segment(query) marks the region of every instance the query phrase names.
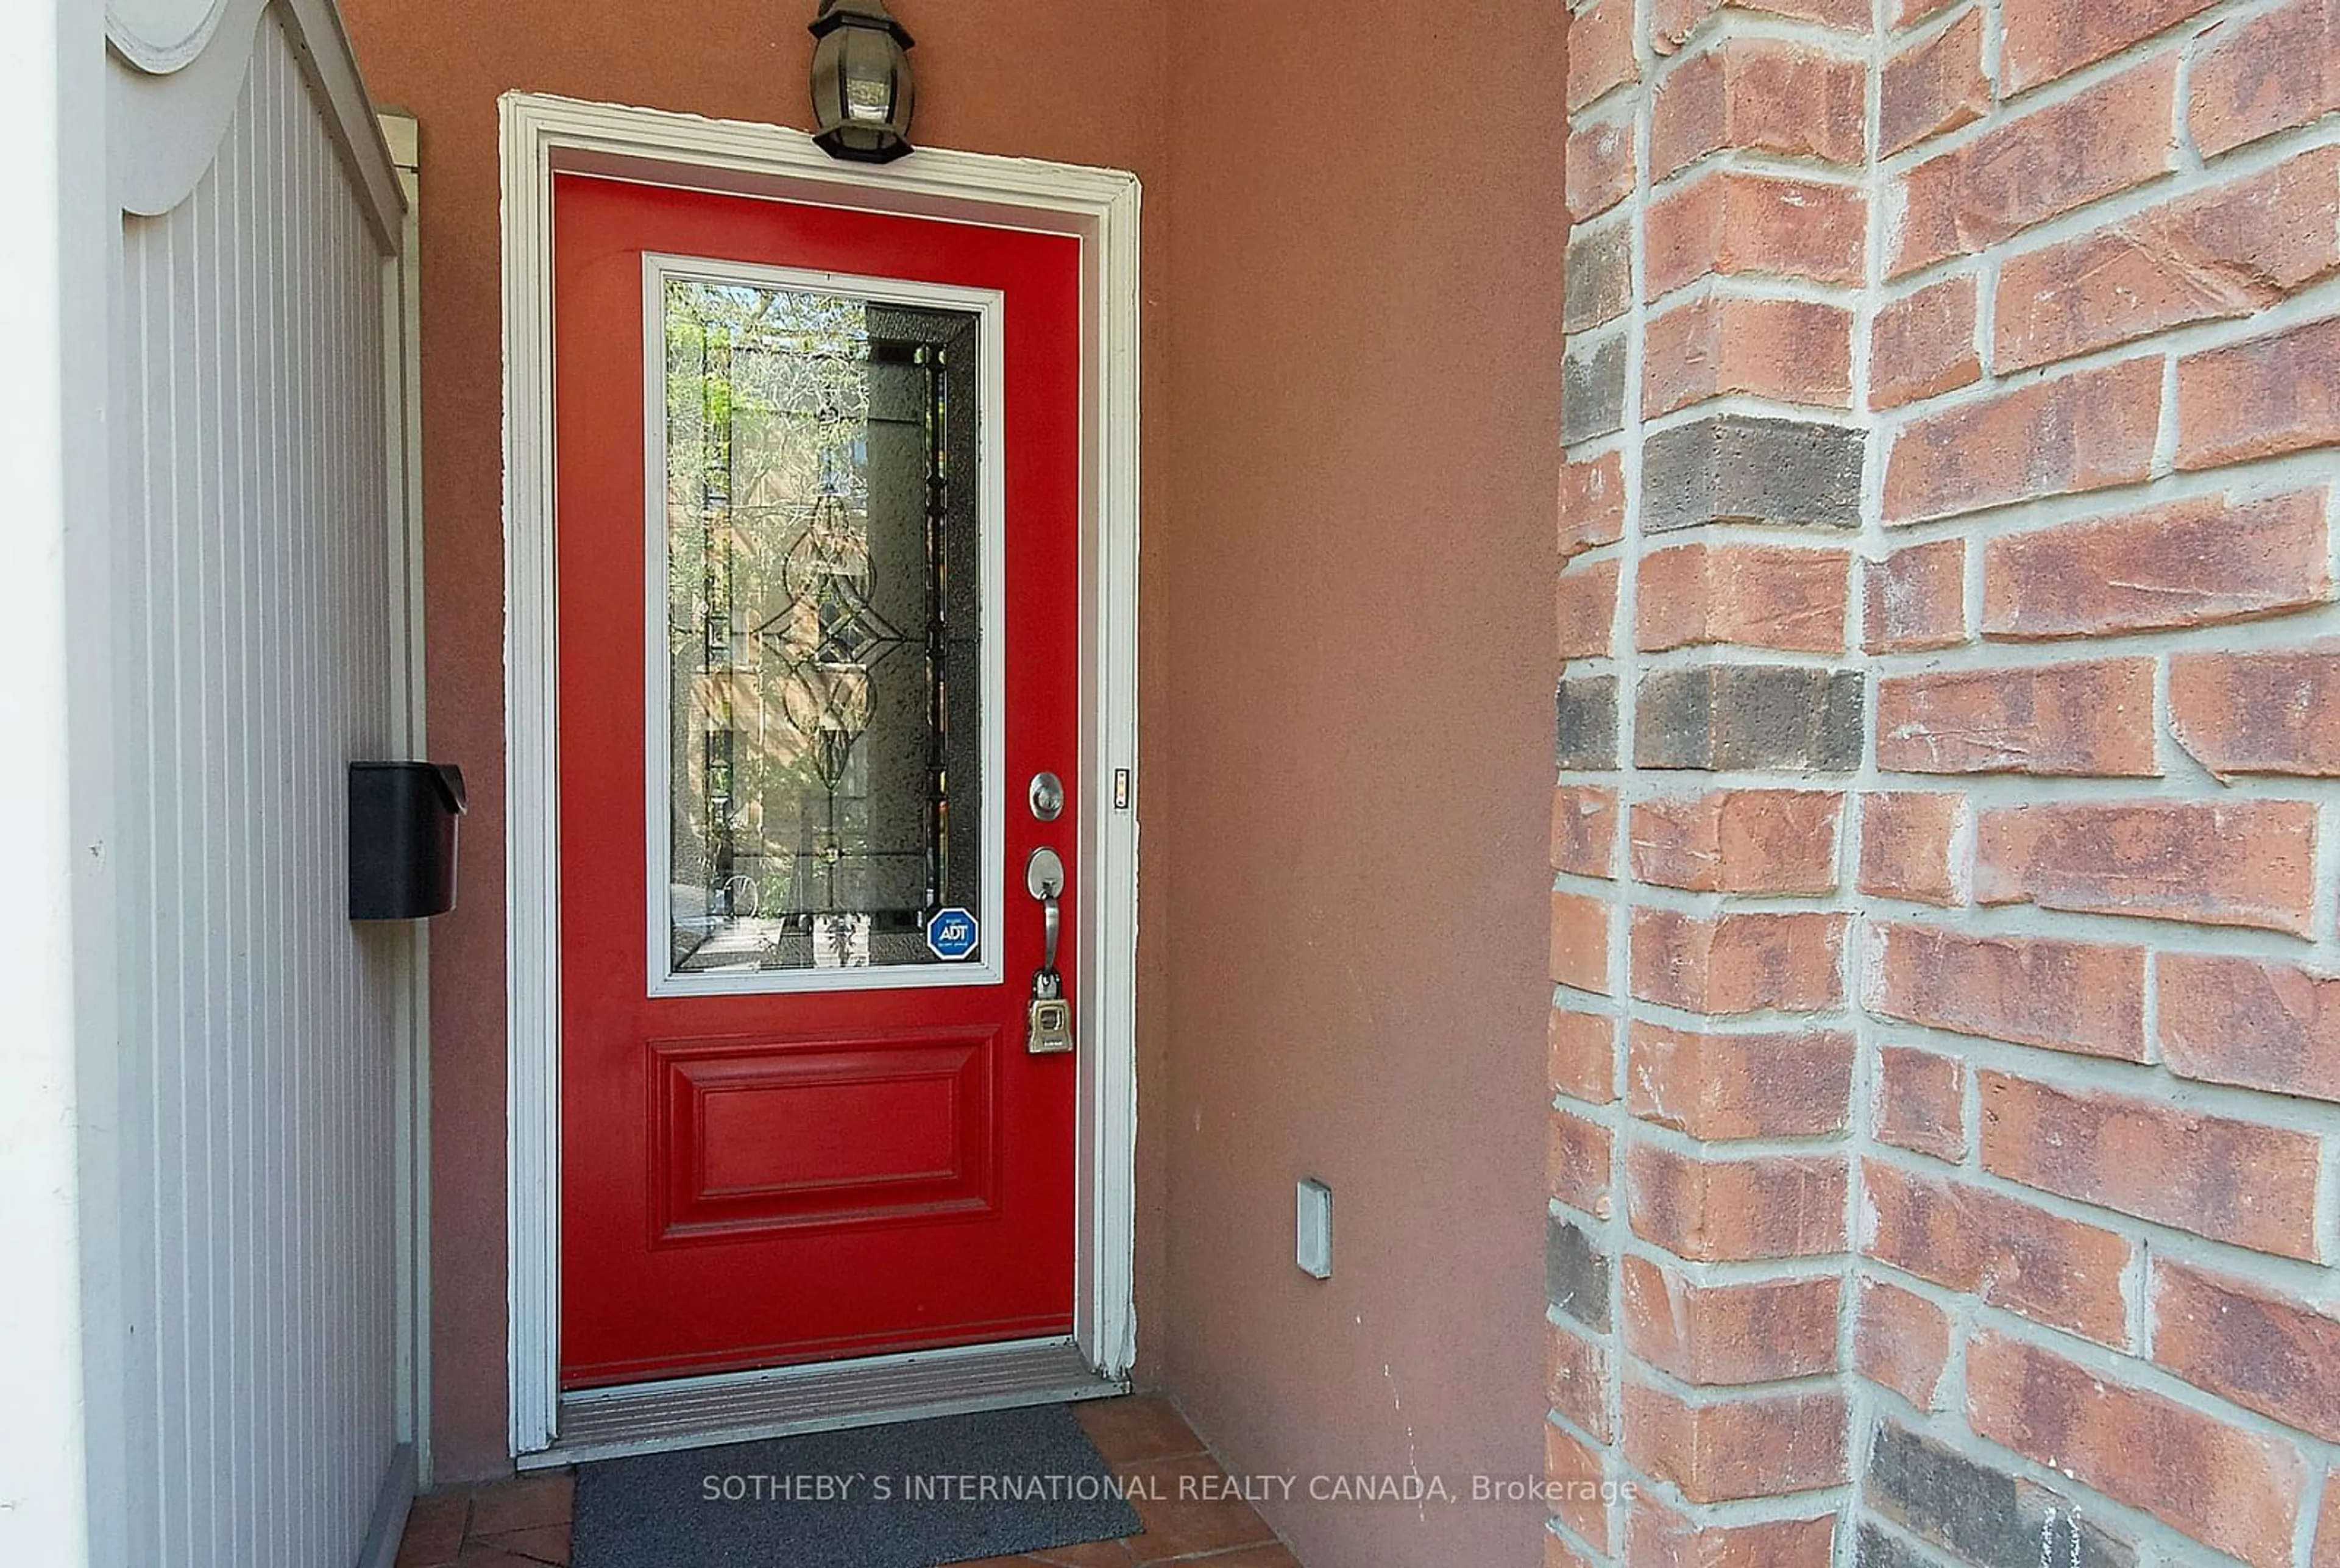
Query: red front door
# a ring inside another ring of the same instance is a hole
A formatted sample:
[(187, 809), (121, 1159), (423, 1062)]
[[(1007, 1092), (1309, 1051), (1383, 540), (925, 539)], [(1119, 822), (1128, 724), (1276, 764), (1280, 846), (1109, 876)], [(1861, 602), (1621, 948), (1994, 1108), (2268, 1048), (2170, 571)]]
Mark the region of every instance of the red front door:
[[(1076, 878), (1076, 798), (1053, 816), (1031, 781), (1051, 772), (1076, 797), (1080, 252), (1074, 239), (561, 175), (554, 195), (562, 1077), (562, 1383), (570, 1388), (916, 1348), (1070, 1334), (1073, 1299), (1075, 1057), (1030, 1049), (1026, 1011), (1043, 959), (1044, 903), (1026, 888), (1026, 861), (1046, 846)], [(1056, 960), (1066, 996), (1077, 984), (1069, 940)]]

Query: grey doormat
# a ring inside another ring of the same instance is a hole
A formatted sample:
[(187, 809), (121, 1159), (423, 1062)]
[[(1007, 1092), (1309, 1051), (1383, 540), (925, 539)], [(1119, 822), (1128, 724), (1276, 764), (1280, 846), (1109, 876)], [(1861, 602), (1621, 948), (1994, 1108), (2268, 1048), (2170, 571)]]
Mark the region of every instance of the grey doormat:
[(953, 1416), (584, 1464), (575, 1477), (572, 1568), (925, 1568), (1135, 1534), (1141, 1523), (1109, 1468), (1066, 1404)]

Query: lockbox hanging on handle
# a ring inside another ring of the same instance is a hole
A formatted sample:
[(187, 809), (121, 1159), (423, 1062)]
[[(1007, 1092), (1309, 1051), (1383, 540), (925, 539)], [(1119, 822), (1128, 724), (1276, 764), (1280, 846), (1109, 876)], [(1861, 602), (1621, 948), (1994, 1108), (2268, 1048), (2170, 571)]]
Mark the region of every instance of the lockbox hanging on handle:
[(465, 789), (459, 767), (421, 761), (372, 761), (349, 764), (349, 916), (353, 920), (419, 919), (451, 912), (456, 900), (457, 820), (465, 811)]

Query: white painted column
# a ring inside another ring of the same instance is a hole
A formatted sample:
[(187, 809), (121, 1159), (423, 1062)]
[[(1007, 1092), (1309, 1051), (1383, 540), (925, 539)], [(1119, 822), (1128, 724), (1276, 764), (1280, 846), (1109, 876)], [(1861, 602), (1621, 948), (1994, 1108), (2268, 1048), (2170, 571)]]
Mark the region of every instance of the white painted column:
[(75, 1567), (89, 1561), (84, 1363), (71, 797), (69, 790), (66, 544), (68, 525), (94, 486), (102, 503), (105, 445), (96, 406), (80, 406), (72, 390), (90, 383), (67, 364), (71, 343), (104, 363), (103, 295), (85, 266), (89, 230), (74, 231), (104, 194), (99, 179), (77, 189), (92, 163), (67, 138), (100, 135), (103, 117), (90, 86), (103, 67), (103, 40), (80, 14), (102, 16), (102, 7), (42, 0), (13, 13), (0, 44), (0, 1562)]

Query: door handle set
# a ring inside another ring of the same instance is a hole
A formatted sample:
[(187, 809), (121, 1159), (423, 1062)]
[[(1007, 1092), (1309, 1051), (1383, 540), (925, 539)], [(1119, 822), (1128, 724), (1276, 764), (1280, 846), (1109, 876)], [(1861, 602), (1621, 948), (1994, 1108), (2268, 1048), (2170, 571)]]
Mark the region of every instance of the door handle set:
[(1063, 859), (1054, 849), (1045, 846), (1034, 849), (1026, 861), (1026, 892), (1042, 906), (1045, 933), (1044, 962), (1035, 975), (1027, 1014), (1027, 1050), (1033, 1054), (1063, 1054), (1075, 1050), (1071, 1009), (1056, 964), (1062, 928), (1061, 898), (1066, 885)]

